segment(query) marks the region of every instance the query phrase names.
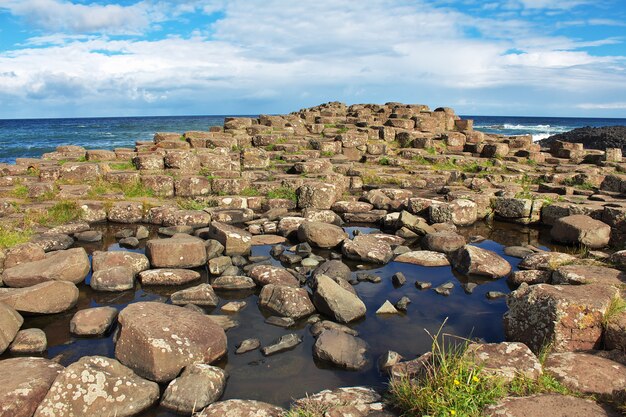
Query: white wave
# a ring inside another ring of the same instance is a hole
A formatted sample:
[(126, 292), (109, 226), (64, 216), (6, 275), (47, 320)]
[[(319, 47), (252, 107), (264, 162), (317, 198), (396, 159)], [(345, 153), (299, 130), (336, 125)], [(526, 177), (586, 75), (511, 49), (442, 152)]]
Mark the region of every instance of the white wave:
[(540, 133), (538, 134), (533, 134), (532, 137), (533, 142), (537, 142), (537, 141), (545, 139), (553, 135), (552, 133)]

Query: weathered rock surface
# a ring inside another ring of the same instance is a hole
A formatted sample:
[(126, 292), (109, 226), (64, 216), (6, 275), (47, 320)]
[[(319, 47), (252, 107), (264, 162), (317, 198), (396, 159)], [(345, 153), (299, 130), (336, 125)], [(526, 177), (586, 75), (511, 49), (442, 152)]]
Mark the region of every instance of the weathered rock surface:
[(171, 297), (172, 304), (178, 305), (195, 304), (193, 305), (215, 307), (219, 303), (219, 299), (210, 284), (200, 284), (200, 285), (178, 291), (172, 294)]
[(9, 306), (22, 313), (43, 314), (54, 314), (69, 310), (75, 305), (78, 299), (79, 293), (78, 289), (73, 283), (65, 281), (49, 281), (26, 288), (6, 289), (0, 288), (0, 303), (4, 303)]
[(264, 286), (270, 284), (281, 285), (295, 287), (299, 287), (299, 281), (288, 271), (284, 268), (272, 265), (257, 265), (250, 270), (249, 275), (258, 286)]
[(210, 405), (199, 413), (196, 417), (282, 417), (286, 411), (285, 409), (263, 402), (252, 400), (227, 400), (225, 401), (217, 402)]
[(101, 270), (105, 270), (110, 268), (123, 266), (131, 269), (133, 275), (137, 275), (140, 272), (150, 268), (150, 263), (148, 259), (145, 255), (138, 253), (126, 251), (95, 251), (92, 255), (92, 268), (94, 273)]
[(626, 273), (616, 269), (598, 266), (588, 265), (568, 265), (557, 268), (552, 274), (552, 284), (571, 284), (575, 285), (586, 284), (591, 284), (595, 283), (600, 284), (618, 286), (626, 284)]
[(215, 239), (225, 247), (224, 254), (228, 256), (239, 255), (245, 255), (249, 253), (251, 249), (252, 236), (249, 232), (227, 224), (215, 221), (212, 221), (210, 225), (208, 236), (212, 239)]
[(345, 289), (330, 278), (324, 275), (319, 275), (314, 279), (315, 289), (313, 297), (313, 302), (315, 306), (320, 312), (329, 316), (341, 323), (347, 323), (364, 316), (366, 312), (366, 307), (362, 300), (355, 294)]
[(503, 342), (499, 343), (478, 344), (474, 343), (469, 345), (466, 353), (485, 373), (503, 378), (504, 380), (511, 381), (518, 376), (522, 376), (530, 379), (535, 380), (542, 374), (542, 366), (538, 359), (527, 346), (522, 343), (514, 342)]
[(453, 268), (465, 275), (475, 275), (484, 276), (492, 278), (499, 278), (508, 275), (511, 271), (512, 267), (506, 260), (494, 252), (471, 245), (467, 245), (450, 254), (450, 260)]
[(0, 361), (0, 396), (0, 416), (7, 417), (32, 417), (35, 411), (48, 392), (55, 379), (64, 368), (59, 364), (44, 358), (28, 357), (7, 359)]
[(206, 248), (203, 240), (192, 236), (182, 237), (166, 239), (157, 239), (149, 240), (146, 244), (146, 254), (152, 266), (159, 268), (192, 268), (204, 265), (207, 261), (207, 257)]
[(550, 232), (553, 239), (559, 242), (571, 244), (579, 244), (594, 249), (602, 248), (608, 245), (610, 240), (611, 228), (609, 225), (585, 215), (572, 215), (557, 219)]
[(73, 334), (83, 336), (100, 336), (106, 333), (111, 327), (117, 316), (118, 312), (115, 308), (106, 306), (86, 309), (78, 311), (72, 318), (70, 322), (70, 332)]
[(200, 273), (192, 270), (167, 268), (163, 268), (161, 269), (157, 269), (142, 271), (139, 275), (139, 279), (143, 285), (181, 285), (200, 279)]
[(385, 264), (389, 262), (393, 256), (393, 253), (390, 244), (380, 239), (379, 237), (370, 235), (360, 235), (351, 240), (345, 240), (342, 249), (344, 255), (349, 258), (367, 262)]
[(322, 361), (329, 362), (341, 368), (352, 370), (358, 370), (364, 367), (367, 363), (366, 350), (367, 352), (367, 344), (361, 339), (341, 331), (333, 330), (324, 330), (318, 337), (313, 347), (313, 354), (315, 358)]
[(2, 275), (2, 280), (5, 285), (12, 287), (26, 287), (52, 280), (65, 281), (71, 282), (77, 284), (83, 281), (89, 272), (90, 268), (90, 263), (86, 251), (82, 248), (74, 248), (62, 251), (49, 252), (44, 259), (36, 261), (23, 263), (5, 270)]
[(132, 269), (126, 266), (118, 266), (105, 269), (101, 269), (93, 273), (90, 282), (90, 286), (97, 291), (109, 291), (107, 292), (124, 291), (129, 290), (134, 288), (135, 280), (134, 274)]
[(24, 320), (20, 314), (11, 307), (5, 304), (0, 302), (0, 354), (3, 353), (13, 340), (22, 325)]
[(88, 356), (80, 359), (61, 372), (52, 385), (50, 390), (37, 409), (34, 417), (66, 417), (79, 416), (108, 417), (112, 415), (121, 417), (137, 415), (148, 408), (159, 399), (159, 388), (156, 383), (140, 378), (130, 369), (121, 364), (117, 360), (99, 356)]
[(509, 397), (502, 400), (496, 405), (489, 406), (484, 410), (483, 415), (487, 417), (599, 417), (618, 417), (618, 413), (599, 405), (592, 401), (580, 398), (558, 394), (539, 394), (528, 397)]
[(431, 251), (425, 250), (420, 251), (412, 251), (404, 253), (396, 257), (394, 261), (398, 262), (414, 264), (415, 265), (431, 267), (438, 266), (446, 266), (450, 265), (450, 264), (446, 255), (438, 252)]
[(593, 349), (599, 347), (602, 341), (603, 328), (602, 323), (605, 312), (617, 291), (614, 287), (594, 284), (581, 286), (539, 284), (531, 286), (523, 284), (519, 289), (511, 293), (507, 298), (509, 310), (504, 316), (504, 323), (507, 340), (525, 343), (533, 352), (538, 353), (545, 344), (550, 344), (554, 352)]
[(521, 262), (517, 265), (520, 269), (535, 270), (554, 270), (564, 265), (572, 263), (577, 259), (574, 256), (559, 252), (540, 252), (531, 254), (523, 258)]
[(432, 251), (446, 253), (450, 253), (455, 251), (462, 247), (467, 243), (463, 236), (453, 232), (447, 231), (442, 231), (440, 232), (433, 232), (425, 235), (422, 240), (422, 246), (426, 249)]
[(258, 302), (260, 306), (275, 314), (285, 317), (289, 317), (297, 320), (312, 314), (316, 311), (314, 306), (309, 297), (308, 291), (304, 288), (295, 288), (281, 285), (267, 284), (261, 291)]
[(298, 227), (298, 237), (300, 241), (305, 242), (317, 247), (324, 248), (332, 248), (337, 246), (346, 239), (348, 238), (348, 234), (340, 227), (328, 223), (305, 221)]
[(8, 350), (13, 354), (40, 354), (47, 349), (47, 337), (43, 330), (36, 328), (30, 328), (28, 329), (20, 330), (15, 337)]
[(245, 290), (252, 289), (256, 287), (256, 285), (253, 280), (249, 277), (245, 276), (221, 276), (212, 281), (212, 287), (217, 290)]
[(142, 376), (158, 382), (163, 382), (173, 380), (185, 366), (196, 362), (210, 363), (226, 354), (226, 336), (223, 330), (205, 315), (180, 307), (153, 302), (141, 302), (130, 305), (120, 312), (118, 319), (121, 329), (115, 350), (116, 358)]
[[(325, 390), (320, 392), (295, 401), (292, 409), (325, 409), (331, 417), (347, 417), (351, 416), (358, 417), (364, 416), (369, 417), (378, 417), (378, 413), (382, 411), (383, 407), (381, 395), (371, 388), (367, 387), (343, 387), (332, 390)], [(384, 413), (381, 417), (386, 416)]]
[(197, 363), (186, 367), (180, 376), (170, 382), (165, 391), (161, 400), (161, 406), (175, 411), (180, 413), (189, 414), (202, 409), (218, 400), (221, 396), (225, 387), (227, 375), (225, 371), (220, 368), (214, 366)]

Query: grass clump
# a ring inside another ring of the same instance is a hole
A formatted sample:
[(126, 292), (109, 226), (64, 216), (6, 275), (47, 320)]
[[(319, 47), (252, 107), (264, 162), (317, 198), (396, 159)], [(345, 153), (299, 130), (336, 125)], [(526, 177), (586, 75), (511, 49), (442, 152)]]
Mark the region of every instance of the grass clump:
[(115, 163), (111, 163), (110, 162), (109, 167), (114, 170), (136, 170), (136, 169), (135, 165), (130, 161), (125, 162)]
[(189, 199), (178, 199), (177, 202), (178, 207), (184, 210), (202, 210), (207, 207), (207, 205), (201, 202), (195, 200)]
[(602, 323), (605, 328), (616, 319), (617, 316), (626, 311), (626, 301), (618, 295), (611, 299), (609, 305), (604, 313)]
[(29, 192), (28, 188), (24, 185), (23, 184), (19, 184), (15, 186), (11, 192), (11, 195), (16, 198), (24, 198), (28, 197), (29, 193)]
[(32, 231), (29, 229), (19, 229), (12, 227), (0, 226), (0, 249), (7, 249), (12, 247), (29, 241), (32, 235)]
[(71, 201), (60, 201), (55, 204), (43, 215), (36, 220), (37, 223), (47, 226), (55, 226), (65, 224), (80, 219), (83, 213), (82, 210), (75, 201)]
[(269, 199), (286, 199), (294, 201), (297, 201), (296, 191), (290, 187), (281, 186), (275, 189), (271, 190), (266, 194)]
[(331, 157), (335, 155), (334, 152), (330, 151), (323, 151), (319, 154), (323, 157)]
[(131, 198), (146, 197), (150, 198), (155, 196), (154, 190), (150, 188), (145, 186), (139, 182), (133, 182), (129, 184), (119, 184), (118, 186), (121, 192), (123, 193), (125, 197)]
[(389, 158), (384, 156), (385, 157), (381, 157), (378, 162), (381, 165), (386, 165), (386, 166), (390, 165), (390, 160)]
[(260, 196), (261, 194), (258, 190), (258, 189), (250, 187), (246, 187), (241, 191), (240, 195), (247, 197), (253, 197)]

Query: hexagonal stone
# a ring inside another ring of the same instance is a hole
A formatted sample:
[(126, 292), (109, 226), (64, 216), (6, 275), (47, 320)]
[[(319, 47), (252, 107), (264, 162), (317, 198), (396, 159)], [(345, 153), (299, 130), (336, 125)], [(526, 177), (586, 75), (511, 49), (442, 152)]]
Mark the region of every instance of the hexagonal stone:
[(295, 288), (287, 286), (269, 284), (264, 286), (259, 296), (258, 302), (260, 306), (275, 314), (285, 317), (289, 317), (296, 320), (315, 313), (315, 308), (309, 297), (308, 291), (304, 288)]
[(209, 238), (214, 239), (221, 243), (225, 249), (224, 254), (228, 256), (239, 255), (245, 255), (250, 252), (251, 248), (252, 235), (248, 232), (244, 230), (221, 222), (213, 221), (210, 226), (209, 233), (208, 232)]
[(205, 245), (203, 240), (192, 236), (181, 237), (165, 239), (153, 239), (148, 241), (146, 245), (146, 254), (152, 266), (159, 268), (191, 268), (201, 266), (205, 264), (207, 260), (207, 254)]
[(511, 381), (520, 375), (530, 379), (536, 380), (542, 373), (542, 366), (538, 359), (527, 346), (522, 343), (514, 342), (503, 342), (501, 343), (491, 343), (481, 344), (473, 343), (469, 345), (466, 354), (469, 357), (481, 368), (483, 372), (500, 377), (508, 381)]

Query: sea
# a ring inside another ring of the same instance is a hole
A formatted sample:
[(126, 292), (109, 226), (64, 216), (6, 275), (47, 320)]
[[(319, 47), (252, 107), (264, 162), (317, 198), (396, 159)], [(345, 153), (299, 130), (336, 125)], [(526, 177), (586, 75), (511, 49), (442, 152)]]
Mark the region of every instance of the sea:
[[(152, 140), (154, 133), (159, 131), (178, 132), (197, 130), (206, 130), (211, 126), (222, 126), (226, 116), (177, 116), (90, 118), (28, 119), (0, 119), (0, 162), (14, 163), (16, 158), (33, 158), (54, 150), (58, 145), (78, 145), (90, 149), (110, 149), (126, 147), (134, 147), (135, 142)], [(489, 133), (508, 135), (532, 134), (535, 141), (580, 127), (590, 126), (594, 127), (620, 125), (626, 126), (626, 119), (603, 118), (518, 117), (512, 116), (460, 116), (464, 118), (474, 119), (474, 129)], [(252, 114), (239, 117), (257, 117)]]

